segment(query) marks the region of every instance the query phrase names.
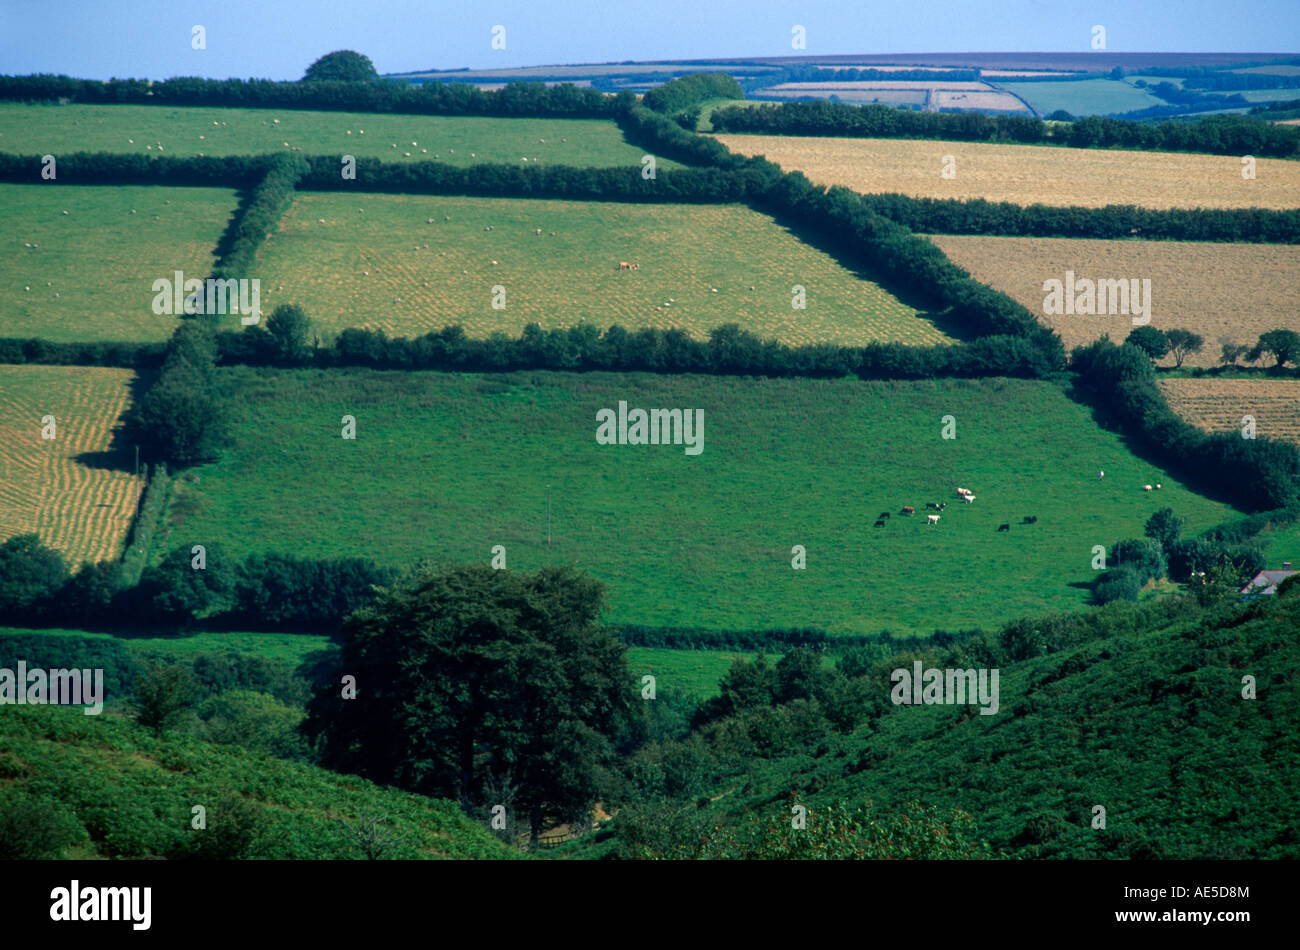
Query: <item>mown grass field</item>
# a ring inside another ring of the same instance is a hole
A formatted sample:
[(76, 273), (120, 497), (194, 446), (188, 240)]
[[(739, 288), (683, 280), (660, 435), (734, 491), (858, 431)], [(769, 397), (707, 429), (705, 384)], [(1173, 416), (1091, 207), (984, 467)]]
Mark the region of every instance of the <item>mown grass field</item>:
[[(1217, 366), (1223, 340), (1252, 345), (1263, 332), (1280, 328), (1300, 330), (1300, 318), (1291, 289), (1300, 286), (1300, 246), (1160, 241), (997, 237), (940, 235), (929, 238), (955, 263), (970, 272), (974, 278), (1013, 297), (1060, 334), (1067, 348), (1088, 343), (1106, 333), (1119, 342), (1133, 330), (1132, 315), (1045, 315), (1043, 282), (1051, 278), (1064, 282), (1068, 269), (1079, 279), (1151, 279), (1151, 325), (1160, 329), (1183, 328), (1202, 334), (1206, 342), (1201, 352), (1187, 357), (1184, 366)], [(1160, 365), (1173, 366), (1173, 357), (1165, 357)]]
[[(491, 376), (359, 371), (282, 371), (230, 368), (219, 375), (234, 404), (233, 445), (221, 461), (195, 470), (196, 481), (179, 481), (173, 543), (220, 543), (236, 556), (278, 549), (307, 557), (368, 556), (385, 563), (489, 563), (494, 545), (504, 545), (510, 570), (571, 561), (608, 585), (611, 622), (737, 629), (817, 627), (834, 632), (917, 632), (991, 625), (1021, 614), (1078, 607), (1087, 601), (1092, 546), (1141, 535), (1144, 522), (1157, 507), (1172, 506), (1193, 531), (1233, 518), (1234, 510), (1194, 494), (1169, 475), (1133, 456), (1115, 434), (1098, 429), (1089, 413), (1049, 384), (1006, 380), (901, 383), (536, 373)], [(622, 401), (633, 407), (699, 408), (705, 412), (704, 451), (692, 457), (680, 445), (597, 445), (596, 412)], [(928, 526), (924, 516), (926, 501), (949, 502), (939, 524)], [(950, 413), (957, 419), (957, 439), (941, 440), (941, 418)], [(357, 418), (357, 439), (339, 438), (344, 414)], [(806, 546), (807, 570), (791, 569), (792, 546)], [(977, 492), (972, 506), (956, 500), (958, 485)], [(546, 545), (548, 485), (551, 497), (552, 544)], [(883, 529), (872, 524), (886, 510), (895, 512)], [(897, 514), (905, 504), (920, 509), (914, 518)], [(1147, 494), (1140, 486), (1159, 481), (1165, 489)]]
[(160, 278), (171, 281), (180, 269), (186, 278), (207, 278), (215, 261), (214, 251), (238, 203), (234, 190), (205, 188), (60, 186), (56, 184), (0, 184), (0, 220), (4, 227), (0, 245), (0, 337), (34, 337), (61, 342), (166, 340), (179, 322), (175, 316), (154, 314), (152, 282)]
[[(726, 134), (714, 136), (733, 151), (747, 155), (764, 155), (788, 171), (799, 170), (819, 184), (845, 186), (864, 193), (899, 193), (919, 197), (968, 199), (975, 198), (1021, 204), (1098, 207), (1116, 203), (1153, 208), (1234, 208), (1255, 207), (1281, 209), (1300, 207), (1300, 161), (1257, 158), (1257, 179), (1243, 180), (1239, 157), (1191, 154), (929, 140), (812, 137)], [(953, 179), (940, 178), (944, 155), (954, 156), (957, 171)]]
[(1167, 104), (1146, 90), (1134, 86), (1122, 80), (1102, 79), (1046, 81), (1034, 82), (999, 81), (999, 86), (1024, 98), (1043, 116), (1062, 109), (1076, 116), (1119, 113)]
[[(0, 152), (23, 154), (63, 154), (99, 151), (186, 156), (229, 156), (297, 149), (306, 154), (349, 154), (395, 162), (440, 161), (454, 164), (534, 162), (582, 166), (639, 166), (644, 150), (630, 145), (613, 122), (601, 120), (402, 115), (321, 111), (127, 105), (35, 105), (0, 102)], [(660, 167), (681, 167), (667, 159), (659, 159)]]
[[(59, 551), (70, 564), (118, 557), (128, 531), (139, 488), (130, 472), (134, 460), (124, 451), (109, 452), (112, 433), (129, 403), (132, 371), (112, 368), (5, 365), (0, 366), (0, 541), (35, 531), (44, 543)], [(54, 416), (54, 439), (43, 439), (43, 418)]]
[(226, 745), (216, 745), (173, 732), (160, 739), (142, 727), (111, 714), (85, 716), (80, 708), (11, 705), (0, 718), (0, 802), (28, 793), (41, 795), (47, 816), (53, 808), (71, 820), (78, 834), (59, 856), (70, 858), (148, 858), (173, 856), (193, 843), (192, 806), (204, 804), (210, 823), (217, 821), (232, 800), (238, 800), (261, 829), (249, 857), (358, 859), (364, 857), (350, 826), (369, 816), (378, 816), (392, 835), (392, 846), (386, 857), (420, 859), (516, 858), (520, 854), (494, 837), (487, 827), (464, 815), (456, 804), (378, 785), (368, 781)]
[[(617, 323), (628, 329), (678, 327), (701, 339), (720, 324), (735, 322), (756, 333), (794, 344), (828, 341), (858, 345), (877, 340), (933, 345), (949, 339), (930, 321), (874, 283), (841, 266), (832, 256), (806, 245), (768, 217), (739, 205), (640, 205), (609, 202), (300, 193), (277, 231), (262, 247), (259, 263), (265, 311), (284, 301), (301, 305), (325, 334), (355, 326), (382, 329), (392, 335), (414, 336), (460, 322), (471, 336), (484, 337), (498, 330), (517, 336), (529, 322), (549, 328), (588, 322), (602, 329)], [(806, 287), (806, 310), (792, 310), (792, 287)], [(495, 286), (505, 288), (505, 309), (493, 309)], [(639, 264), (639, 270), (620, 270), (620, 261)]]

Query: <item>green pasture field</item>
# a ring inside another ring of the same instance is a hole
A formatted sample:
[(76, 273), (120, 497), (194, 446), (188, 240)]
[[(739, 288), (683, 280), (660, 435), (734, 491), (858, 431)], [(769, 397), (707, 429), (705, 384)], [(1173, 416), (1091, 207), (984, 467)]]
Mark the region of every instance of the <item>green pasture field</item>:
[[(626, 166), (639, 168), (644, 150), (627, 143), (616, 124), (608, 120), (406, 115), (277, 109), (127, 105), (43, 105), (0, 102), (0, 153), (61, 155), (80, 151), (132, 152), (181, 156), (232, 156), (297, 149), (306, 154), (345, 154), (394, 162), (439, 161), (459, 165), (482, 163), (530, 164), (535, 162), (589, 167)], [(659, 167), (682, 167), (666, 159), (659, 159)]]
[(1076, 116), (1124, 112), (1168, 104), (1146, 91), (1119, 80), (1095, 79), (1054, 82), (1018, 82), (998, 81), (997, 86), (1024, 98), (1044, 116), (1062, 108)]
[[(602, 329), (617, 323), (628, 329), (678, 327), (701, 339), (718, 326), (732, 321), (758, 334), (792, 344), (826, 341), (859, 346), (875, 340), (927, 345), (950, 341), (933, 323), (876, 284), (801, 241), (770, 218), (741, 205), (693, 205), (337, 193), (300, 193), (273, 236), (260, 248), (258, 268), (265, 312), (284, 302), (302, 305), (324, 336), (351, 327), (381, 329), (392, 335), (414, 337), (459, 322), (470, 336), (483, 338), (498, 330), (517, 337), (529, 322), (548, 328), (590, 323)], [(792, 309), (793, 286), (805, 287), (806, 310)], [(494, 286), (504, 288), (504, 309), (494, 309)], [(620, 270), (620, 262), (640, 265), (637, 270)]]
[(186, 278), (207, 278), (215, 261), (214, 251), (237, 205), (237, 194), (231, 189), (146, 186), (62, 186), (53, 182), (40, 184), (0, 184), (0, 336), (41, 338), (57, 342), (152, 341), (166, 340), (178, 324), (177, 316), (153, 313), (155, 279), (174, 280), (174, 271), (181, 270)]
[[(639, 685), (643, 676), (648, 674), (656, 677), (656, 695), (678, 694), (707, 698), (719, 694), (719, 683), (735, 659), (753, 660), (753, 653), (660, 648), (629, 647), (627, 653), (629, 669)], [(773, 662), (780, 654), (775, 652), (768, 655)]]
[[(218, 543), (236, 557), (275, 550), (305, 557), (364, 556), (399, 567), (425, 557), (435, 564), (489, 563), (496, 544), (507, 549), (507, 570), (567, 562), (589, 571), (609, 588), (609, 622), (722, 629), (821, 628), (833, 633), (929, 634), (936, 629), (989, 627), (1018, 616), (1078, 608), (1088, 601), (1093, 547), (1141, 535), (1146, 518), (1165, 505), (1187, 520), (1189, 534), (1237, 516), (1232, 508), (1194, 494), (1168, 474), (1138, 458), (1051, 383), (1012, 380), (872, 382), (849, 380), (759, 380), (727, 377), (533, 373), (492, 375), (229, 368), (218, 373), (232, 407), (232, 446), (221, 460), (179, 480), (171, 511), (173, 544)], [(703, 409), (704, 450), (688, 456), (683, 445), (599, 445), (595, 440), (597, 410), (630, 407)], [(927, 524), (925, 504), (947, 502), (939, 523)], [(807, 548), (807, 570), (791, 569), (794, 545)], [(341, 439), (342, 416), (356, 417), (356, 440)], [(943, 416), (955, 416), (957, 439), (941, 439)], [(958, 485), (977, 493), (971, 506), (956, 498)], [(893, 512), (883, 528), (872, 527), (881, 511)], [(547, 488), (550, 492), (551, 544), (547, 545)]]

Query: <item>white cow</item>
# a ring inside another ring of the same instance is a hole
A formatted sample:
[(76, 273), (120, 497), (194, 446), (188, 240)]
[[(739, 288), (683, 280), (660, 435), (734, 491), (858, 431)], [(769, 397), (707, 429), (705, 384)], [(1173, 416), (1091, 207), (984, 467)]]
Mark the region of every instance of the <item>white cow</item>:
[(970, 490), (959, 486), (956, 490), (959, 495), (964, 496), (970, 494)]
[(941, 516), (936, 514), (927, 515), (927, 524), (930, 525), (937, 524)]
[(1144, 491), (1145, 491), (1149, 492), (1153, 490), (1153, 486), (1149, 484), (1147, 484), (1143, 486)]
[(968, 494), (964, 496), (966, 503), (972, 503), (977, 497), (973, 494)]

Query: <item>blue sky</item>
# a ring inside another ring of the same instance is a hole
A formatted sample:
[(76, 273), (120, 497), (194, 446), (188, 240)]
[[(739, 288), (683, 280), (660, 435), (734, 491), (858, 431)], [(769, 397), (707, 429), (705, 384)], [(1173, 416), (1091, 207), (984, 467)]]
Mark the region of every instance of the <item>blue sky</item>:
[[(381, 72), (463, 67), (484, 68), (543, 64), (790, 54), (791, 26), (805, 26), (808, 54), (979, 51), (1086, 51), (1094, 23), (1106, 26), (1109, 51), (1294, 52), (1300, 47), (1300, 0), (966, 0), (959, 2), (856, 0), (639, 0), (565, 0), (474, 0), (452, 3), (423, 0), (217, 0), (0, 0), (0, 73), (53, 72), (86, 78), (133, 77), (161, 79), (177, 75), (297, 79), (316, 56), (343, 47), (367, 53)], [(206, 27), (207, 50), (194, 51), (189, 40), (195, 23)], [(492, 27), (506, 26), (506, 50), (491, 49)]]

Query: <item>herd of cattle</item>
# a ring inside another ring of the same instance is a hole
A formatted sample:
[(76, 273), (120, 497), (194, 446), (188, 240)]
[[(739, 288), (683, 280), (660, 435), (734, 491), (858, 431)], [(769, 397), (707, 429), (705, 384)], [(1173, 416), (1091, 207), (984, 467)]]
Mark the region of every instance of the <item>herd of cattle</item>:
[[(925, 507), (935, 512), (927, 515), (927, 525), (936, 525), (942, 517), (940, 513), (946, 509), (948, 502), (927, 502)], [(958, 497), (968, 504), (973, 503), (976, 499), (976, 495), (970, 490), (959, 486), (956, 491)], [(887, 521), (891, 516), (891, 512), (884, 511), (879, 514), (873, 527), (879, 528), (884, 527)], [(916, 511), (915, 506), (902, 506), (899, 514), (906, 516), (913, 516)], [(1021, 523), (1025, 525), (1034, 524), (1038, 520), (1037, 516), (1025, 516)], [(1011, 523), (1003, 523), (996, 528), (997, 532), (1010, 531)]]

